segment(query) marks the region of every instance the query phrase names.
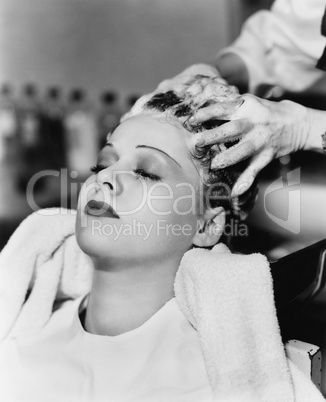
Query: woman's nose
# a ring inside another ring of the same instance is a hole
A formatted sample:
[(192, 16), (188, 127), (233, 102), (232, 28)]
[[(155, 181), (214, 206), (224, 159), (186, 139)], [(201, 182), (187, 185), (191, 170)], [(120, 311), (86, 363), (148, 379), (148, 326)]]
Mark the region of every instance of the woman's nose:
[(122, 184), (119, 176), (119, 172), (109, 167), (108, 168), (101, 170), (97, 175), (96, 182), (101, 186), (99, 187), (104, 187), (104, 189), (108, 190), (116, 195), (119, 195), (122, 191)]
[(103, 182), (103, 184), (107, 186), (108, 186), (110, 190), (114, 190), (113, 184), (107, 181)]

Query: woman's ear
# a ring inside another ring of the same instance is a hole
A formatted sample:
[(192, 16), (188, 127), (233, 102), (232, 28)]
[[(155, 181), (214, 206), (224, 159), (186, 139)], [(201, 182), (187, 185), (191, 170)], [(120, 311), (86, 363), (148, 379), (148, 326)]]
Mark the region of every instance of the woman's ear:
[(225, 226), (226, 216), (225, 211), (223, 207), (218, 207), (213, 209), (207, 209), (202, 217), (198, 221), (197, 229), (196, 233), (193, 238), (193, 245), (200, 247), (210, 247), (216, 244), (219, 240), (223, 232)]

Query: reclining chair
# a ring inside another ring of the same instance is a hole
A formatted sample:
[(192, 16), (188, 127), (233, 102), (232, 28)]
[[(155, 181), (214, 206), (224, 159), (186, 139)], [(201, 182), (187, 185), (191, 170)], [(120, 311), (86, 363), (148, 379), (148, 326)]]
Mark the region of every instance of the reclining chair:
[(326, 290), (325, 286), (326, 278), (326, 239), (319, 242), (280, 259), (276, 261), (271, 261), (271, 269), (274, 285), (275, 302), (282, 336), (288, 357), (304, 372), (308, 375), (326, 397)]

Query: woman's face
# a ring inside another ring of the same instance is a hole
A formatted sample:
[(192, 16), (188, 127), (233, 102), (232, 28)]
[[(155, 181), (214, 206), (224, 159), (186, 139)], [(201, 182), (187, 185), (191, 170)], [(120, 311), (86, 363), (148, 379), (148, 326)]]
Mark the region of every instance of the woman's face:
[(77, 239), (82, 250), (93, 257), (108, 258), (112, 260), (134, 261), (151, 260), (174, 258), (178, 261), (192, 245), (192, 239), (195, 234), (201, 206), (199, 164), (190, 156), (189, 149), (191, 134), (178, 124), (170, 124), (160, 115), (151, 115), (134, 116), (121, 124), (108, 139), (107, 145), (100, 152), (94, 172), (85, 183), (79, 197), (77, 228)]

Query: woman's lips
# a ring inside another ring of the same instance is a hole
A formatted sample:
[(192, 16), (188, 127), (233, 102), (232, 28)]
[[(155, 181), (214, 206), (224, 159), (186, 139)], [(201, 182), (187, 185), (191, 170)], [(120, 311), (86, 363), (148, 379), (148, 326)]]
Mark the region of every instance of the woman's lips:
[(119, 216), (113, 208), (113, 207), (106, 203), (93, 200), (90, 200), (86, 205), (84, 212), (89, 215), (99, 217), (107, 217), (119, 219), (120, 218)]

